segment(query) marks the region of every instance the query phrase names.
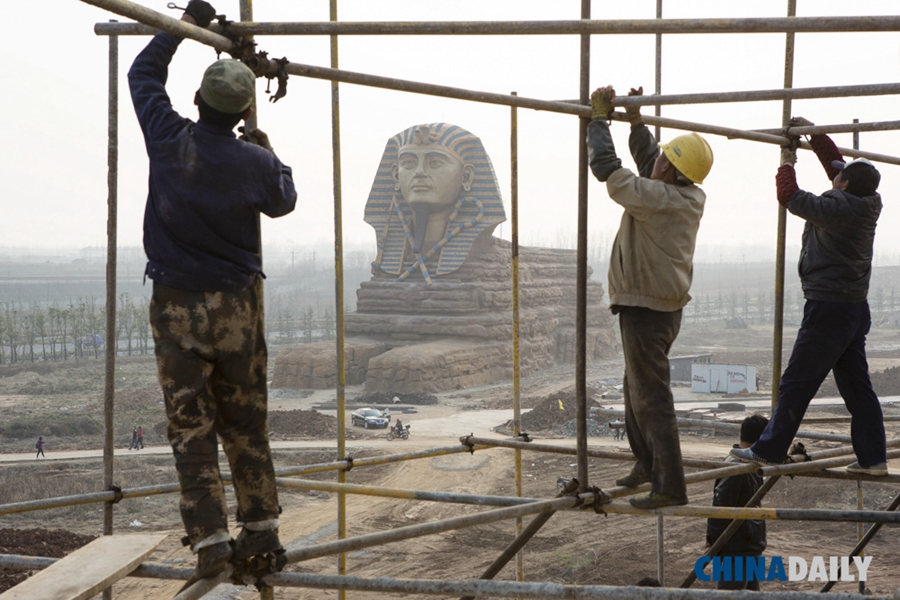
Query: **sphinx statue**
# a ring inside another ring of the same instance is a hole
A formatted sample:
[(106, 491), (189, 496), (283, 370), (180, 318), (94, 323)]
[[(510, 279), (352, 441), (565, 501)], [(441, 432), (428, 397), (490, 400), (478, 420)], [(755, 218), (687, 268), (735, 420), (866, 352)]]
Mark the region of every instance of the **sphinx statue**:
[[(372, 265), (372, 278), (357, 289), (357, 311), (345, 316), (345, 381), (347, 385), (365, 384), (365, 392), (435, 392), (481, 385), (512, 378), (512, 336), (511, 243), (492, 236), (495, 227), (506, 219), (500, 191), (490, 160), (479, 138), (462, 127), (443, 122), (411, 126), (388, 140), (366, 204), (364, 218), (375, 230), (377, 253)], [(520, 366), (522, 375), (575, 360), (576, 250), (520, 247)], [(319, 342), (285, 350), (275, 360), (273, 388), (326, 389), (335, 387), (337, 371), (334, 342)], [(617, 354), (612, 315), (602, 304), (603, 284), (588, 279), (587, 360), (609, 358)]]
[(375, 229), (377, 237), (377, 255), (373, 266), (385, 273), (396, 275), (401, 282), (417, 273), (430, 285), (432, 275), (440, 276), (454, 272), (463, 264), (473, 248), (482, 245), (505, 216), (498, 184), (490, 160), (479, 138), (458, 126), (442, 123), (412, 126), (389, 139), (366, 204), (364, 220)]

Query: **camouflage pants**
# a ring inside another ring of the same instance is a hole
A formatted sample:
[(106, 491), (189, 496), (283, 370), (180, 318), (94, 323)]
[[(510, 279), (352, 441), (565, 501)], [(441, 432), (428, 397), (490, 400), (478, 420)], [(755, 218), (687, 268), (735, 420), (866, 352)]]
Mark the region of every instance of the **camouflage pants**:
[(248, 523), (278, 518), (279, 509), (267, 429), (267, 360), (262, 303), (262, 282), (259, 278), (256, 283), (238, 292), (194, 292), (154, 283), (150, 312), (159, 380), (164, 395), (168, 421), (168, 437), (172, 447), (181, 488), (181, 516), (192, 545), (214, 534), (228, 531), (226, 501), (218, 463), (217, 433), (230, 464), (238, 506), (237, 521)]

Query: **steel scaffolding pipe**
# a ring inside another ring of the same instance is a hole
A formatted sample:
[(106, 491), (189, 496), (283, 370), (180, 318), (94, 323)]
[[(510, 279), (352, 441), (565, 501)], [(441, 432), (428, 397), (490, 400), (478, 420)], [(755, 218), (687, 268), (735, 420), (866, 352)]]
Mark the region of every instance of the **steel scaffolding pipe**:
[[(500, 508), (449, 519), (404, 527), (287, 551), (287, 563), (299, 562), (336, 554), (364, 549), (380, 545), (508, 519), (527, 515), (592, 505), (596, 498), (591, 492), (576, 496), (533, 502), (522, 505)], [(608, 514), (657, 515), (699, 518), (829, 521), (900, 523), (900, 513), (876, 511), (806, 509), (780, 509), (691, 506), (687, 505), (648, 510), (637, 509), (629, 504), (602, 504), (599, 509)], [(623, 493), (634, 493), (633, 488)], [(692, 475), (708, 475), (704, 473)]]
[[(309, 36), (358, 35), (491, 35), (574, 35), (739, 33), (820, 32), (900, 32), (900, 16), (860, 16), (856, 17), (743, 18), (701, 19), (657, 19), (504, 21), (350, 22), (251, 22), (228, 24), (228, 31), (235, 35), (300, 35)], [(118, 6), (126, 4), (125, 0), (81, 0), (157, 28), (163, 28), (160, 24), (117, 10)], [(107, 29), (108, 34), (129, 35), (152, 33), (142, 28), (134, 33), (123, 25), (116, 30)]]
[(351, 460), (342, 460), (326, 463), (280, 468), (275, 470), (276, 475), (285, 477), (339, 470), (348, 470), (352, 468), (390, 464), (395, 462), (470, 452), (470, 447), (461, 445), (459, 446), (442, 447), (431, 449), (373, 457), (355, 458)]
[[(480, 580), (418, 580), (383, 578), (365, 578), (350, 576), (305, 574), (282, 572), (264, 577), (265, 584), (276, 586), (317, 589), (336, 589), (441, 595), (468, 595), (473, 596), (600, 599), (625, 600), (631, 599), (650, 600), (672, 600), (672, 592), (660, 588), (627, 586), (583, 586), (543, 583), (526, 583)], [(188, 580), (194, 569), (176, 569), (145, 563), (132, 572), (129, 577)], [(60, 559), (11, 555), (0, 555), (0, 568), (12, 568), (36, 570), (48, 567)], [(677, 598), (684, 600), (719, 600), (723, 593), (713, 590), (685, 590), (678, 593)], [(822, 597), (810, 592), (766, 592), (766, 597), (775, 600), (817, 600)], [(829, 597), (839, 600), (890, 600), (890, 597), (877, 597), (852, 594), (836, 594)]]
[[(520, 96), (470, 90), (448, 86), (438, 85), (289, 62), (283, 68), (286, 73), (293, 75), (326, 80), (464, 100), (562, 113), (585, 117), (591, 117), (591, 107), (585, 104), (574, 104), (558, 101), (537, 100)], [(783, 136), (647, 115), (643, 117), (645, 124), (723, 136), (732, 139), (742, 139), (777, 145), (785, 145), (790, 141)], [(175, 34), (185, 36), (219, 48), (224, 37), (139, 6), (142, 15), (146, 12), (155, 14), (154, 20), (160, 22), (160, 28)], [(867, 158), (872, 161), (900, 165), (900, 158), (886, 155), (845, 148), (838, 148), (844, 156)], [(126, 0), (81, 0), (130, 17), (131, 6), (138, 6)], [(276, 73), (281, 66), (273, 60), (260, 57), (256, 70), (263, 73)], [(624, 113), (616, 111), (612, 118), (619, 121), (628, 121)], [(218, 37), (215, 44), (200, 33)], [(801, 148), (810, 149), (808, 142), (801, 142)], [(192, 35), (186, 36), (185, 28), (191, 29)]]
[[(709, 421), (696, 419), (678, 418), (677, 421), (679, 427), (698, 427), (706, 429), (720, 429), (725, 431), (740, 432), (740, 425), (729, 423), (723, 423), (715, 421)], [(795, 438), (799, 438), (850, 443), (852, 441), (849, 435), (823, 433), (806, 431), (801, 430), (796, 433)]]
[(536, 498), (490, 495), (482, 495), (389, 488), (378, 486), (282, 478), (276, 478), (276, 483), (280, 486), (291, 489), (308, 490), (392, 498), (407, 500), (416, 500), (455, 503), (490, 506), (514, 506), (536, 502), (544, 499)]
[(220, 34), (177, 19), (127, 0), (81, 0), (82, 2), (102, 8), (119, 15), (133, 19), (143, 24), (209, 45), (221, 52), (230, 50), (234, 45), (231, 40)]
[[(730, 103), (791, 100), (798, 99), (822, 99), (846, 97), (856, 97), (900, 94), (900, 83), (891, 83), (887, 84), (874, 84), (812, 87), (806, 88), (784, 88), (768, 90), (758, 90), (649, 95), (616, 97), (615, 103), (616, 107), (645, 106), (686, 105), (717, 103)], [(760, 130), (769, 133), (780, 134), (782, 129)], [(566, 102), (580, 104), (577, 100), (566, 100)]]
[[(650, 587), (626, 586), (582, 586), (553, 583), (492, 581), (486, 580), (434, 580), (379, 578), (366, 578), (351, 576), (323, 575), (283, 572), (267, 576), (262, 580), (271, 585), (317, 589), (343, 589), (348, 590), (422, 595), (521, 598), (599, 600), (711, 600), (733, 597), (716, 590), (678, 590)], [(800, 592), (766, 591), (764, 595), (767, 600), (821, 600), (822, 596), (814, 592)], [(833, 600), (892, 600), (887, 596), (867, 596), (860, 594), (833, 594), (828, 597)]]
[[(793, 475), (811, 471), (817, 471), (832, 467), (839, 467), (844, 466), (854, 461), (853, 455), (846, 455), (846, 456), (795, 463), (778, 465), (760, 466), (757, 471), (760, 476), (765, 477), (776, 475)], [(887, 452), (887, 459), (900, 457), (900, 450), (891, 450)]]
[[(117, 492), (111, 491), (98, 492), (66, 496), (0, 505), (0, 515), (19, 513), (54, 508), (94, 503), (115, 501)], [(178, 492), (180, 488), (178, 484), (167, 484), (163, 485), (151, 486), (122, 491), (122, 498), (129, 498)]]
[[(804, 135), (827, 134), (857, 132), (890, 131), (900, 129), (900, 121), (895, 120), (893, 121), (886, 121), (863, 123), (856, 122), (847, 124), (840, 124), (790, 127), (788, 132), (793, 135)], [(782, 129), (759, 129), (754, 131), (773, 134), (782, 134)]]
[[(515, 506), (543, 501), (546, 499), (511, 496), (483, 495), (390, 488), (365, 485), (282, 478), (277, 478), (276, 482), (280, 486), (293, 489), (310, 490), (394, 498), (408, 500), (417, 500), (491, 506)], [(748, 463), (721, 463), (716, 468), (686, 475), (686, 482), (690, 484), (751, 472), (757, 470), (759, 465)], [(649, 488), (649, 483), (635, 488), (617, 487), (605, 490), (613, 498), (632, 494)]]
[[(534, 451), (570, 455), (575, 455), (575, 448), (530, 442), (491, 439), (472, 436), (461, 436), (460, 441), (465, 445), (471, 444), (473, 450), (494, 447), (526, 449)], [(808, 454), (809, 460), (815, 460), (853, 454), (853, 446), (842, 446), (840, 447)], [(614, 452), (588, 449), (587, 455), (591, 457), (623, 461), (635, 461), (634, 455), (628, 453)], [(722, 461), (714, 461), (684, 458), (681, 463), (686, 467), (699, 468), (719, 468), (729, 463)], [(900, 438), (888, 440), (888, 447), (900, 446)], [(798, 455), (797, 462), (805, 459), (804, 455)]]
[[(855, 556), (859, 556), (864, 549), (879, 531), (883, 524), (877, 523), (872, 525), (862, 538), (858, 542), (851, 552), (847, 555), (851, 558)], [(900, 505), (900, 494), (894, 497), (890, 504), (885, 510), (889, 512), (895, 511)], [(820, 593), (828, 592), (832, 589), (835, 583), (834, 581), (829, 581), (820, 589)], [(840, 567), (838, 567), (838, 575), (840, 575)]]

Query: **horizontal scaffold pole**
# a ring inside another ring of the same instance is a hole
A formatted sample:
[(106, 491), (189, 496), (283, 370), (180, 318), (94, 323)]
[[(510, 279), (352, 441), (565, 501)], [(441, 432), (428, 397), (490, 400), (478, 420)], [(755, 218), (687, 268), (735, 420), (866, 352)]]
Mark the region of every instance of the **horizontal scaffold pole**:
[[(761, 466), (757, 471), (760, 476), (765, 477), (776, 475), (793, 475), (811, 471), (820, 471), (827, 468), (844, 466), (854, 461), (854, 456), (843, 456), (841, 457), (831, 458), (788, 464)], [(886, 453), (888, 459), (900, 457), (900, 450), (896, 449), (890, 450)]]
[[(480, 513), (420, 524), (294, 549), (287, 552), (287, 563), (294, 563), (410, 539), (474, 526), (487, 524), (522, 516), (592, 505), (596, 498), (591, 492), (576, 496), (535, 502), (522, 505), (488, 510)], [(608, 503), (599, 508), (609, 514), (655, 515), (698, 518), (831, 521), (900, 523), (900, 514), (894, 512), (847, 510), (760, 508), (744, 508), (701, 506), (676, 506), (650, 510), (637, 509), (629, 504)]]
[[(258, 60), (256, 71), (272, 75), (282, 68), (288, 74), (305, 77), (414, 93), (567, 114), (585, 117), (591, 117), (591, 107), (562, 101), (550, 101), (527, 98), (521, 96), (477, 91), (315, 66), (289, 62), (283, 66), (273, 60), (263, 58)], [(191, 38), (221, 50), (228, 50), (232, 46), (230, 40), (219, 35), (139, 6), (127, 0), (81, 0), (88, 3), (160, 28), (175, 34)], [(642, 119), (649, 125), (723, 136), (730, 139), (741, 139), (777, 145), (786, 145), (790, 141), (784, 136), (646, 115)], [(863, 157), (876, 162), (900, 165), (900, 158), (886, 155), (839, 147), (842, 154), (849, 157)], [(612, 116), (615, 120), (628, 121), (624, 113), (617, 112)], [(884, 19), (900, 21), (900, 17), (885, 17), (874, 20)], [(803, 141), (800, 146), (810, 150), (809, 144)], [(153, 13), (151, 24), (149, 13)], [(222, 40), (229, 42), (226, 47)], [(217, 38), (207, 38), (207, 34)]]
[[(265, 583), (277, 586), (319, 589), (350, 590), (419, 595), (492, 597), (591, 600), (717, 600), (730, 597), (744, 597), (744, 593), (729, 594), (716, 590), (675, 590), (663, 588), (631, 586), (582, 586), (554, 583), (477, 580), (423, 580), (419, 579), (369, 578), (340, 575), (324, 575), (282, 572), (264, 577)], [(814, 592), (767, 591), (763, 594), (767, 600), (822, 600), (822, 596)], [(890, 596), (867, 596), (860, 594), (841, 593), (828, 595), (829, 600), (891, 600)]]
[[(714, 590), (679, 590), (676, 595), (672, 591), (660, 588), (629, 586), (583, 586), (547, 583), (526, 583), (482, 580), (421, 580), (382, 578), (366, 578), (342, 575), (323, 575), (282, 572), (264, 577), (265, 583), (273, 586), (318, 589), (337, 589), (451, 596), (470, 595), (476, 596), (580, 599), (643, 600), (721, 600), (722, 592)], [(145, 563), (128, 575), (132, 577), (148, 577), (179, 580), (187, 580), (193, 573), (193, 569), (176, 569)], [(58, 559), (12, 555), (0, 555), (0, 568), (43, 569), (55, 563)], [(813, 592), (795, 592), (767, 591), (764, 596), (770, 600), (819, 600), (823, 597)], [(867, 596), (841, 593), (828, 596), (835, 600), (892, 600), (884, 596)]]
[[(339, 35), (391, 35), (547, 35), (662, 34), (752, 33), (809, 32), (900, 32), (900, 16), (858, 16), (852, 17), (748, 18), (697, 19), (569, 20), (517, 21), (337, 22), (247, 22), (228, 24), (230, 33), (241, 36), (280, 35), (326, 36)], [(111, 24), (103, 30), (114, 35), (147, 34), (146, 30), (130, 31), (122, 25)], [(82, 0), (116, 12), (111, 6), (124, 0)], [(123, 15), (153, 26), (157, 25), (129, 15)]]
[(411, 452), (394, 454), (341, 460), (331, 462), (280, 468), (274, 471), (277, 476), (287, 477), (299, 475), (305, 475), (322, 472), (343, 470), (348, 472), (351, 468), (383, 465), (410, 460), (470, 452), (470, 447), (462, 445), (456, 446), (441, 447)]

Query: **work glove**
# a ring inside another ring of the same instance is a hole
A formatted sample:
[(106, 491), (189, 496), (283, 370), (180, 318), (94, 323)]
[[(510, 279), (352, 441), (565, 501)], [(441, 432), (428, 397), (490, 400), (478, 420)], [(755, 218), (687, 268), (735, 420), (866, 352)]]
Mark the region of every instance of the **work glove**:
[(598, 119), (609, 120), (610, 113), (612, 112), (616, 94), (612, 86), (596, 89), (591, 95), (592, 119)]
[(796, 180), (796, 174), (793, 165), (786, 164), (779, 167), (776, 176), (776, 193), (778, 202), (786, 209), (793, 194), (799, 190)]
[(780, 165), (792, 165), (796, 164), (797, 159), (796, 146), (792, 144), (788, 146), (783, 146), (781, 149), (781, 156)]
[(266, 133), (259, 129), (254, 129), (248, 132), (246, 130), (244, 126), (237, 128), (242, 134), (239, 139), (249, 143), (257, 145), (265, 149), (274, 154), (274, 151), (271, 145), (268, 137)]
[[(640, 106), (626, 106), (625, 109), (626, 116), (629, 122), (634, 125), (642, 122), (641, 111)], [(628, 96), (643, 96), (643, 90), (642, 86), (636, 89), (631, 87)]]
[(216, 15), (216, 10), (207, 2), (203, 0), (190, 0), (184, 12), (184, 14), (193, 18), (197, 26), (204, 28), (208, 27)]

